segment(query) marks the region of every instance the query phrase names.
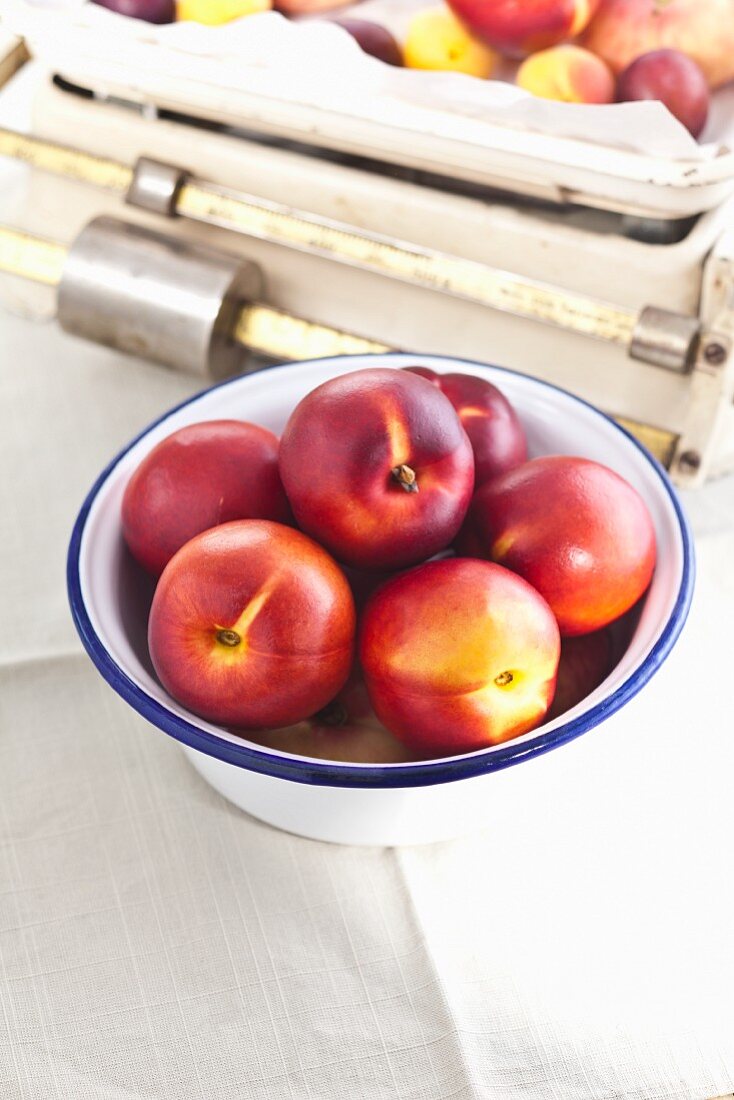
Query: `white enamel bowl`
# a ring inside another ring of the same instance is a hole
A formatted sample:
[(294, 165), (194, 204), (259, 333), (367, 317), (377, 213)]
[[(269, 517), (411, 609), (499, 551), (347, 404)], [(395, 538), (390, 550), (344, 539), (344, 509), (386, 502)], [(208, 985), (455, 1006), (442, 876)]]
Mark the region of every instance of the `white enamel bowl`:
[[(82, 507), (71, 538), (68, 561), (68, 589), (73, 615), (84, 645), (101, 674), (120, 695), (155, 726), (177, 739), (197, 771), (230, 801), (260, 819), (300, 835), (339, 843), (384, 845), (425, 843), (454, 836), (478, 827), (501, 827), (527, 798), (551, 800), (580, 745), (618, 734), (633, 723), (636, 694), (645, 689), (675, 644), (685, 621), (692, 595), (694, 569), (691, 536), (676, 495), (663, 469), (630, 435), (592, 406), (546, 383), (503, 369), (440, 357), (388, 354), (310, 361), (233, 379), (205, 392), (171, 411), (141, 434), (101, 474)], [(318, 384), (340, 374), (370, 366), (400, 367), (418, 361), (439, 371), (459, 370), (483, 376), (500, 386), (517, 409), (525, 425), (532, 456), (550, 453), (576, 454), (605, 463), (631, 482), (645, 499), (654, 520), (658, 543), (658, 566), (638, 626), (627, 652), (605, 682), (576, 708), (546, 725), (507, 744), (461, 756), (414, 764), (366, 765), (332, 763), (265, 749), (196, 717), (170, 698), (155, 679), (146, 649), (146, 593), (124, 550), (119, 512), (125, 486), (136, 465), (162, 438), (187, 424), (208, 419), (241, 417), (280, 432), (295, 404)]]

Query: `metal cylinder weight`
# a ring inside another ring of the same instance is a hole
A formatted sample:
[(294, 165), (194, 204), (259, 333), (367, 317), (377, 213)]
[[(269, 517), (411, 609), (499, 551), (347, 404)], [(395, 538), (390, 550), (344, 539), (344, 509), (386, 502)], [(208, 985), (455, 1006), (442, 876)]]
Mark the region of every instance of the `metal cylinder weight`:
[(243, 349), (233, 338), (236, 320), (243, 305), (262, 297), (262, 275), (256, 264), (214, 249), (175, 238), (104, 215), (90, 222), (73, 242), (64, 265), (58, 295), (58, 319), (64, 331), (140, 357), (207, 377), (224, 378), (241, 369)]

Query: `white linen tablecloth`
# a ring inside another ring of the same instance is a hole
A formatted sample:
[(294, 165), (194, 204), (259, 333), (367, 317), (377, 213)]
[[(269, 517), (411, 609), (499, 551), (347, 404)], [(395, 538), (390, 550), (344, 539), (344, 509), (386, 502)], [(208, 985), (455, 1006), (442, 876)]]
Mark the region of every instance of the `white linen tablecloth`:
[(611, 762), (606, 788), (569, 792), (575, 813), (560, 805), (557, 820), (539, 820), (531, 805), (520, 805), (502, 835), (485, 833), (422, 849), (337, 848), (279, 833), (230, 806), (193, 772), (174, 741), (150, 727), (110, 691), (81, 650), (67, 608), (64, 574), (66, 544), (76, 511), (99, 469), (135, 431), (195, 388), (191, 380), (66, 338), (52, 327), (0, 316), (0, 1099), (5, 1100), (387, 1100), (607, 1100), (705, 1100), (734, 1090), (734, 813), (731, 794), (734, 771), (734, 479), (723, 480), (686, 499), (698, 534), (699, 579), (692, 621), (681, 643), (680, 673), (655, 705), (636, 760)]

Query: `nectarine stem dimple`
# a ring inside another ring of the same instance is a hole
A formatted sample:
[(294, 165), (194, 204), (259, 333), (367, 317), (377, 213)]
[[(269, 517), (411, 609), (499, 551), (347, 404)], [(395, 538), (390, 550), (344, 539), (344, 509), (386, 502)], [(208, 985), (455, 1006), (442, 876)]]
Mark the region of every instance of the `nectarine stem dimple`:
[(504, 687), (512, 683), (514, 678), (512, 672), (506, 670), (495, 677), (494, 682), (498, 687)]
[(220, 629), (216, 635), (218, 642), (229, 647), (235, 647), (241, 643), (241, 636), (235, 631), (227, 629)]
[(419, 487), (417, 483), (415, 471), (407, 465), (402, 464), (392, 469), (392, 476), (405, 491), (414, 493), (419, 491)]

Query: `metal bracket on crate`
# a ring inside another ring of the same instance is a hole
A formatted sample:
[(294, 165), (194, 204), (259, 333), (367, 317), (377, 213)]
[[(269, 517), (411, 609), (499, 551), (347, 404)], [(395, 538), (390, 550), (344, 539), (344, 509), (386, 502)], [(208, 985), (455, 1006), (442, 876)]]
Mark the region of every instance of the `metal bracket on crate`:
[(131, 181), (124, 199), (130, 205), (164, 216), (176, 216), (179, 196), (189, 174), (180, 168), (146, 157), (140, 157), (136, 163)]
[(700, 335), (700, 321), (698, 317), (684, 315), (655, 307), (646, 307), (640, 314), (632, 334), (629, 351), (631, 358), (679, 372), (687, 373), (692, 367)]
[(691, 367), (699, 332), (698, 318), (649, 307), (641, 313), (476, 262), (369, 232), (191, 177), (182, 168), (145, 158), (134, 167), (10, 131), (0, 129), (0, 154), (18, 158), (44, 171), (94, 184), (121, 194), (129, 204), (151, 211), (223, 228), (427, 289), (470, 301), (498, 311), (620, 346), (634, 359), (679, 373), (686, 373)]
[(704, 268), (701, 309), (703, 327), (689, 383), (689, 397), (683, 429), (677, 443), (672, 464), (677, 482), (685, 486), (694, 486), (702, 483), (707, 473), (716, 473), (711, 461), (717, 445), (719, 432), (725, 422), (734, 427), (734, 278), (734, 231), (721, 238)]

